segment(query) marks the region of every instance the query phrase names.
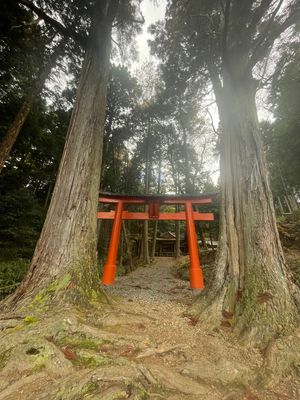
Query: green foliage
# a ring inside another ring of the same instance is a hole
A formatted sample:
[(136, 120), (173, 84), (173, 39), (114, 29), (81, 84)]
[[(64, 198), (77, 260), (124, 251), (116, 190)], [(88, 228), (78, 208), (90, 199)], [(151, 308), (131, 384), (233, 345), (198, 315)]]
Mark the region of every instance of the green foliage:
[(276, 197), (281, 197), (290, 194), (300, 193), (300, 122), (299, 118), (300, 110), (300, 45), (297, 43), (290, 46), (283, 54), (282, 59), (285, 63), (285, 67), (278, 70), (273, 79), (272, 84), (270, 99), (275, 115), (275, 121), (271, 123), (262, 123), (262, 130), (264, 135), (267, 152), (267, 156), (271, 172), (271, 177), (272, 189)]
[(107, 108), (105, 130), (103, 149), (103, 166), (101, 184), (101, 189), (105, 191), (123, 193), (137, 192), (137, 188), (138, 176), (130, 159), (130, 153), (128, 149), (128, 143), (134, 134), (133, 127), (134, 122), (133, 117), (133, 112), (137, 105), (138, 98), (140, 94), (140, 89), (135, 78), (132, 77), (127, 69), (123, 67), (112, 66), (110, 73), (110, 79), (108, 87), (107, 102)]
[(32, 324), (37, 322), (39, 320), (34, 316), (27, 316), (24, 318), (24, 322), (27, 324)]
[(0, 299), (3, 298), (10, 293), (14, 291), (22, 280), (29, 266), (29, 260), (18, 259), (20, 260), (12, 260), (0, 261)]
[(20, 257), (30, 258), (34, 248), (40, 232), (44, 215), (44, 211), (29, 190), (21, 188), (19, 190), (5, 191), (3, 187), (0, 186), (0, 190), (2, 193), (0, 200), (0, 248), (8, 255), (13, 254), (15, 248), (15, 256)]
[(0, 12), (0, 84), (1, 87), (0, 96), (1, 101), (9, 99), (12, 95), (21, 98), (33, 84), (39, 72), (41, 64), (43, 63), (46, 41), (46, 36), (42, 35), (43, 28), (34, 19), (32, 13), (22, 8), (14, 2), (3, 0)]

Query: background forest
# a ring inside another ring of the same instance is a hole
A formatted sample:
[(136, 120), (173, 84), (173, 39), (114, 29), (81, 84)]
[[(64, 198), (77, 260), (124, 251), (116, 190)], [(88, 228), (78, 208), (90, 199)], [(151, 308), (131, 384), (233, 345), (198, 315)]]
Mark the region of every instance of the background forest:
[[(82, 47), (66, 36), (62, 37), (49, 25), (43, 23), (33, 11), (15, 2), (5, 0), (0, 11), (0, 147), (0, 192), (0, 296), (8, 294), (18, 285), (27, 269), (43, 224), (51, 198), (73, 105), (83, 57)], [(121, 38), (117, 34), (112, 54), (107, 99), (100, 191), (117, 193), (138, 194), (174, 193), (179, 194), (211, 193), (220, 191), (217, 176), (220, 142), (219, 129), (211, 112), (215, 100), (205, 74), (193, 79), (192, 55), (186, 51), (185, 42), (168, 42), (166, 36), (172, 27), (165, 31), (162, 22), (150, 27), (152, 35), (151, 48), (155, 58), (136, 69), (130, 67), (135, 58), (133, 37), (137, 33), (128, 28)], [(261, 119), (260, 125), (265, 144), (265, 150), (270, 172), (271, 183), (277, 214), (281, 222), (288, 217), (299, 221), (300, 171), (300, 46), (296, 27), (288, 33), (257, 68), (255, 74), (259, 77), (263, 101), (258, 97)], [(20, 128), (8, 158), (4, 153), (5, 137), (14, 124)], [(142, 228), (137, 224), (130, 224), (128, 233), (139, 234)], [(161, 231), (175, 231), (173, 224), (163, 224)], [(120, 53), (126, 51), (131, 58), (124, 62), (120, 61)], [(106, 243), (99, 245), (100, 258), (106, 253)], [(74, 13), (74, 25), (78, 22), (78, 14)], [(214, 238), (217, 239), (217, 223), (214, 228)], [(163, 56), (167, 49), (169, 57)], [(108, 230), (109, 226), (99, 228)]]

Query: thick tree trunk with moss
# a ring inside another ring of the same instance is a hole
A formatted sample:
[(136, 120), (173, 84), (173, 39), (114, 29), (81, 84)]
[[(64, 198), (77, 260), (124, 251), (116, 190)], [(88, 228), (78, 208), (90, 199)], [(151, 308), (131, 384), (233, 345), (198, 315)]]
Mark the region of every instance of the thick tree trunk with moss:
[(221, 153), (221, 219), (219, 249), (213, 286), (200, 301), (201, 308), (209, 319), (214, 318), (215, 323), (234, 328), (251, 342), (264, 343), (275, 336), (289, 330), (297, 321), (297, 300), (299, 292), (290, 281), (286, 267), (283, 253), (277, 230), (275, 215), (258, 121), (255, 101), (256, 83), (251, 77), (238, 80), (227, 78), (216, 92), (222, 130)]
[(107, 7), (101, 2), (96, 3), (88, 46), (83, 65), (75, 104), (68, 131), (64, 150), (54, 190), (44, 226), (33, 257), (29, 271), (16, 293), (8, 301), (11, 307), (23, 299), (35, 302), (46, 296), (51, 297), (51, 303), (61, 299), (65, 302), (73, 302), (81, 304), (97, 298), (101, 297), (100, 282), (98, 276), (96, 249), (97, 245), (97, 221), (96, 216), (101, 168), (103, 135), (106, 101), (106, 89), (108, 80), (112, 22), (116, 12), (118, 1), (107, 2)]
[(39, 95), (43, 88), (46, 81), (58, 58), (62, 53), (65, 46), (65, 40), (62, 40), (60, 44), (56, 48), (53, 52), (48, 61), (46, 65), (42, 71), (34, 87), (25, 98), (14, 120), (11, 124), (9, 128), (0, 145), (0, 172), (1, 172), (5, 163), (8, 159), (11, 153), (13, 147), (16, 141), (29, 114), (34, 103), (35, 98)]

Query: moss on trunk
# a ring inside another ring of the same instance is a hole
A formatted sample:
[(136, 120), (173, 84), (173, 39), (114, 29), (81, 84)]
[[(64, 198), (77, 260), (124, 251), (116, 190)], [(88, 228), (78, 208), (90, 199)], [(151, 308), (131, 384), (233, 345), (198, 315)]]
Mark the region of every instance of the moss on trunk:
[(106, 105), (106, 94), (109, 71), (109, 62), (111, 46), (111, 36), (112, 24), (116, 14), (119, 0), (96, 2), (94, 6), (88, 44), (84, 60), (75, 103), (68, 130), (67, 137), (52, 198), (42, 232), (36, 247), (29, 271), (16, 293), (6, 300), (5, 305), (11, 309), (31, 303), (31, 305), (44, 305), (50, 302), (58, 302), (63, 301), (81, 305), (106, 298), (100, 289), (97, 265), (97, 221), (96, 217), (101, 168), (104, 124)]
[(202, 293), (195, 309), (204, 313), (207, 319), (215, 325), (227, 326), (243, 337), (245, 341), (264, 347), (273, 337), (290, 332), (299, 322), (295, 296), (299, 291), (295, 289), (288, 275), (278, 234), (272, 198), (255, 104), (256, 82), (251, 77), (233, 80), (232, 76), (224, 79), (222, 89), (216, 93), (222, 127), (221, 148), (221, 220), (219, 246), (219, 253), (217, 258), (214, 283), (209, 293)]

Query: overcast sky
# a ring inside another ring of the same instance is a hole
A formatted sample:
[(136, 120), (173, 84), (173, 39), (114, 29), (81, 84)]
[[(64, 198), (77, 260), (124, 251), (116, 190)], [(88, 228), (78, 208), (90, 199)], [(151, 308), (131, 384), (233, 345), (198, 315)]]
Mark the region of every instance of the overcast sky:
[[(164, 19), (167, 0), (159, 0), (155, 1), (151, 0), (143, 0), (141, 6), (141, 10), (145, 20), (142, 33), (137, 37), (137, 41), (139, 56), (138, 61), (133, 63), (132, 67), (132, 71), (139, 69), (140, 66), (151, 57), (150, 54), (150, 50), (147, 41), (152, 37), (148, 32), (149, 26), (159, 20)], [(215, 105), (211, 105), (209, 109), (215, 125), (217, 128), (219, 119), (217, 110)], [(210, 161), (211, 171), (215, 171), (218, 170), (218, 160), (216, 159)], [(217, 183), (219, 172), (215, 172), (212, 176), (214, 183)], [(159, 5), (155, 5), (156, 2)]]
[(150, 25), (154, 23), (159, 20), (163, 19), (165, 15), (165, 11), (167, 0), (158, 0), (158, 5), (155, 5), (155, 2), (148, 0), (143, 0), (141, 6), (141, 10), (143, 15), (145, 19), (145, 23), (143, 26), (143, 32), (137, 38), (138, 49), (139, 53), (139, 57), (138, 64), (140, 65), (148, 59), (150, 55), (149, 48), (147, 41), (151, 36), (147, 31)]

